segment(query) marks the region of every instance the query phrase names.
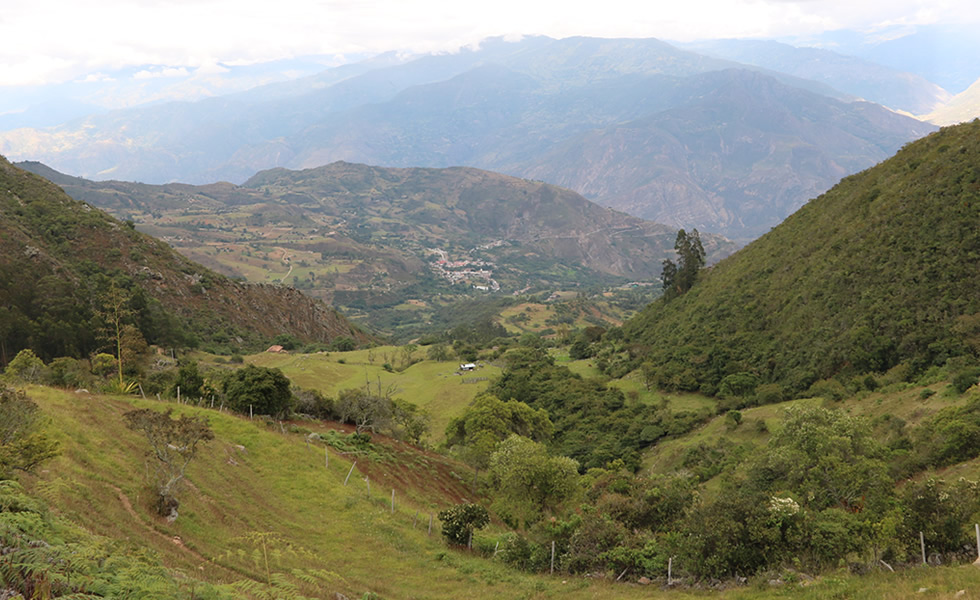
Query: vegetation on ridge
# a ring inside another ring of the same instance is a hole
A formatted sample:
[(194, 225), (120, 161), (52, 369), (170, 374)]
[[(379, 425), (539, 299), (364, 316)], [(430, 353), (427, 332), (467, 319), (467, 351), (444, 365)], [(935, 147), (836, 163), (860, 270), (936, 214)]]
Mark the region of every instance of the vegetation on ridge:
[(633, 356), (656, 370), (658, 383), (667, 389), (700, 390), (712, 395), (720, 391), (726, 377), (749, 379), (750, 385), (775, 384), (781, 387), (778, 396), (799, 394), (822, 380), (900, 369), (911, 377), (960, 356), (974, 361), (980, 351), (980, 177), (980, 121), (949, 128), (908, 145), (892, 159), (841, 182), (835, 188), (811, 202), (766, 235), (704, 273), (693, 289), (670, 303), (656, 302), (622, 327)]

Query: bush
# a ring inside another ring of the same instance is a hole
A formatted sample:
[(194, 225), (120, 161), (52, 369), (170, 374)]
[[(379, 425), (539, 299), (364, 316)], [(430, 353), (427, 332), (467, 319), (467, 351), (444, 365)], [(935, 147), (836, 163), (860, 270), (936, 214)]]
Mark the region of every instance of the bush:
[(461, 545), (467, 545), (473, 531), (485, 527), (489, 522), (489, 514), (486, 508), (475, 504), (464, 503), (453, 506), (438, 513), (438, 517), (442, 524), (442, 534), (450, 544)]
[(40, 382), (44, 373), (44, 362), (30, 349), (23, 349), (7, 364), (4, 375), (11, 379), (18, 380), (27, 383), (35, 383)]
[(955, 391), (959, 394), (963, 394), (970, 388), (978, 383), (980, 370), (974, 369), (973, 369), (960, 373), (953, 378), (952, 385)]
[(289, 380), (280, 370), (250, 365), (231, 373), (223, 383), (222, 389), (231, 408), (239, 412), (269, 415), (274, 418), (281, 418), (289, 412), (292, 400)]

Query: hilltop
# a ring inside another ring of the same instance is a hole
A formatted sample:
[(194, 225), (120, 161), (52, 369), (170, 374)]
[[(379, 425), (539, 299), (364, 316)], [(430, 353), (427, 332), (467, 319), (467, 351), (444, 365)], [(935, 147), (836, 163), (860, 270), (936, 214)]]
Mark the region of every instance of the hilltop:
[(960, 356), (975, 358), (980, 350), (980, 278), (977, 270), (980, 242), (980, 121), (941, 130), (902, 149), (896, 156), (864, 172), (844, 179), (830, 191), (808, 203), (778, 227), (708, 271), (689, 292), (669, 302), (657, 301), (623, 327), (634, 355), (656, 369), (667, 387), (715, 392), (724, 377), (744, 374), (757, 383), (777, 383), (785, 393), (798, 394), (820, 380), (896, 370), (910, 377)]
[(99, 314), (107, 291), (114, 286), (125, 291), (134, 322), (146, 342), (167, 346), (206, 345), (236, 351), (255, 349), (282, 333), (306, 342), (326, 343), (344, 336), (362, 342), (370, 339), (333, 309), (294, 290), (276, 286), (247, 284), (229, 279), (186, 259), (162, 242), (135, 230), (131, 222), (122, 222), (83, 202), (73, 200), (55, 184), (0, 160), (0, 273), (0, 350), (5, 364), (22, 348), (31, 347), (43, 357), (85, 356), (101, 346), (98, 336)]
[[(566, 189), (471, 168), (397, 169), (340, 162), (301, 171), (277, 169), (258, 173), (241, 186), (225, 183), (196, 186), (173, 184), (158, 186), (116, 181), (98, 182), (63, 175), (38, 163), (21, 163), (23, 167), (53, 180), (74, 197), (135, 223), (137, 228), (164, 239), (191, 259), (230, 276), (289, 284), (357, 316), (378, 330), (411, 325), (413, 330), (451, 327), (433, 313), (458, 298), (500, 299), (520, 294), (657, 280), (664, 259), (672, 256), (676, 230), (599, 206)], [(717, 235), (701, 236), (710, 262), (734, 252), (735, 244)]]

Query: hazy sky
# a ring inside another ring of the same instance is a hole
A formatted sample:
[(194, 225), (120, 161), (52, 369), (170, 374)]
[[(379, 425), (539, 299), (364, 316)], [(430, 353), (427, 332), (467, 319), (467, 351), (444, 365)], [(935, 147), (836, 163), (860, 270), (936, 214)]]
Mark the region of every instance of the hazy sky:
[[(977, 0), (588, 0), (223, 0), (4, 0), (0, 16), (0, 85), (33, 85), (91, 77), (119, 68), (140, 65), (166, 66), (174, 75), (220, 71), (220, 64), (243, 64), (311, 54), (354, 55), (392, 50), (415, 52), (450, 50), (496, 35), (542, 34), (557, 37), (580, 35), (615, 37), (654, 37), (680, 41), (719, 37), (776, 37), (852, 27), (871, 32), (887, 25), (977, 22), (980, 11)], [(168, 75), (159, 68), (142, 73), (143, 77)]]

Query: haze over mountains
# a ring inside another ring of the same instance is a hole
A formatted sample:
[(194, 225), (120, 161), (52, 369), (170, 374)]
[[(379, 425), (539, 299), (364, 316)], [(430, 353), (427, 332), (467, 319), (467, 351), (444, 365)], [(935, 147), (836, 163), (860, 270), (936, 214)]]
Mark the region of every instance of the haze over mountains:
[(842, 58), (837, 65), (822, 65), (822, 81), (813, 81), (804, 52), (789, 52), (781, 67), (795, 76), (683, 50), (655, 39), (529, 38), (516, 42), (489, 39), (477, 50), (423, 57), (400, 64), (393, 56), (327, 71), (318, 76), (193, 103), (174, 103), (103, 114), (46, 130), (17, 130), (0, 134), (0, 151), (15, 159), (39, 160), (63, 172), (98, 179), (202, 183), (224, 180), (239, 182), (269, 167), (310, 168), (340, 160), (392, 167), (473, 166), (568, 187), (603, 205), (670, 225), (718, 232), (735, 239), (755, 238), (842, 177), (881, 161), (907, 142), (928, 133), (934, 127), (855, 98), (872, 96), (867, 83), (879, 81), (880, 98), (915, 109), (942, 102), (944, 91), (913, 75)]

